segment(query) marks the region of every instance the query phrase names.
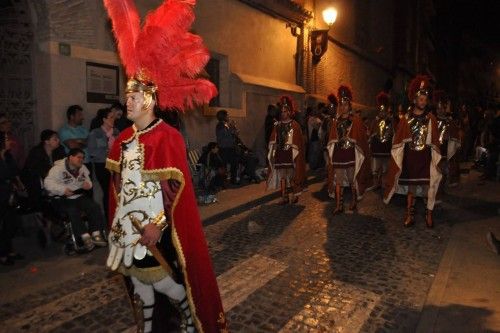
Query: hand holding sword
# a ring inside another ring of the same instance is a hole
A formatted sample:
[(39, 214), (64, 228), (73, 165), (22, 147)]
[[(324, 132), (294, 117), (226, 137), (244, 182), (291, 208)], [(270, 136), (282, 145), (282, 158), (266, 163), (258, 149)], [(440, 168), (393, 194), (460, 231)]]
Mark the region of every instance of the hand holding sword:
[[(161, 231), (159, 227), (154, 223), (150, 223), (143, 227), (140, 221), (135, 217), (131, 214), (128, 215), (133, 226), (142, 236), (139, 240), (141, 244), (146, 246), (151, 253), (161, 266), (170, 274), (172, 274), (172, 269), (159, 250), (156, 245), (161, 236)], [(165, 218), (163, 215), (159, 218), (163, 219)]]

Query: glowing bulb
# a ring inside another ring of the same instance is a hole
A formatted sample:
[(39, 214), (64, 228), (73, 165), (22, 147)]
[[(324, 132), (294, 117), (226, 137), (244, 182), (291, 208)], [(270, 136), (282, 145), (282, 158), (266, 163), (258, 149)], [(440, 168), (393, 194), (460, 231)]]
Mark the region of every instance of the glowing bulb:
[(324, 20), (328, 26), (332, 26), (335, 22), (337, 17), (337, 10), (333, 7), (329, 7), (324, 10), (323, 9), (322, 15)]

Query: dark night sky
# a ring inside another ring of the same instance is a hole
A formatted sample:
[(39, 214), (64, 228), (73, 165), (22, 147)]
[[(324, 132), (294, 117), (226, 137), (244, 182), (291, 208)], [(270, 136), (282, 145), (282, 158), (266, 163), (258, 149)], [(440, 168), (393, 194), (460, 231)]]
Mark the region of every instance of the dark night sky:
[(461, 40), (464, 35), (469, 35), (478, 42), (490, 48), (498, 48), (500, 45), (500, 26), (499, 22), (500, 18), (500, 0), (436, 0), (436, 10), (437, 14), (434, 19), (436, 26), (436, 41), (439, 47), (441, 43), (450, 43)]
[(466, 86), (470, 86), (481, 93), (485, 91), (489, 81), (500, 61), (500, 14), (500, 0), (435, 0), (436, 15), (433, 19), (433, 28), (436, 53), (436, 65), (435, 69), (440, 87), (455, 95)]

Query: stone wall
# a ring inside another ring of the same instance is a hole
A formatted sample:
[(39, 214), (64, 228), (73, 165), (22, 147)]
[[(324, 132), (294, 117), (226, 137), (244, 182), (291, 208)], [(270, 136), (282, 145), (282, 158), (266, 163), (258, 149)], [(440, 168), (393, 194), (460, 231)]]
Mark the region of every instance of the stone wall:
[[(392, 50), (393, 36), (392, 31), (393, 5), (392, 0), (364, 1), (365, 8), (361, 8), (367, 12), (360, 16), (356, 11), (360, 1), (343, 0), (334, 2), (338, 13), (337, 20), (330, 29), (329, 34), (338, 44), (330, 41), (326, 53), (318, 65), (312, 67), (311, 76), (313, 94), (326, 95), (335, 90), (342, 84), (348, 84), (353, 88), (355, 100), (359, 103), (367, 105), (374, 105), (376, 94), (381, 90), (386, 79), (390, 77), (392, 68)], [(315, 14), (316, 20), (315, 24), (318, 29), (328, 29), (321, 17), (323, 11), (331, 2), (326, 0), (315, 1)], [(369, 36), (363, 45), (358, 43), (357, 34), (360, 34), (359, 29)], [(356, 22), (363, 19), (367, 22)]]
[[(388, 70), (392, 65), (392, 22), (393, 0), (381, 0), (369, 3), (369, 10), (362, 17), (366, 22), (361, 25), (356, 22), (361, 16), (356, 11), (356, 1), (341, 0), (334, 2), (339, 12), (337, 21), (331, 29), (330, 34), (337, 43), (329, 43), (328, 50), (319, 64), (315, 66), (311, 64), (308, 33), (314, 29), (325, 29), (320, 13), (329, 2), (325, 0), (303, 0), (303, 5), (314, 13), (315, 19), (307, 22), (304, 37), (304, 87), (296, 86), (295, 60), (297, 49), (297, 39), (283, 20), (273, 17), (236, 0), (198, 0), (195, 10), (196, 18), (193, 28), (195, 32), (203, 37), (214, 58), (220, 60), (220, 108), (227, 108), (240, 129), (242, 138), (249, 147), (256, 149), (263, 161), (263, 123), (268, 103), (273, 103), (285, 92), (297, 97), (299, 107), (303, 108), (306, 93), (322, 97), (337, 89), (340, 84), (349, 84), (353, 87), (356, 101), (362, 104), (373, 105), (375, 96), (389, 75)], [(119, 65), (109, 21), (100, 0), (51, 0), (43, 1), (29, 0), (35, 35), (34, 63), (36, 100), (36, 123), (38, 131), (46, 127), (59, 128), (65, 121), (65, 110), (69, 104), (81, 104), (86, 110), (87, 124), (102, 104), (86, 103), (86, 83), (85, 62), (90, 61), (106, 64)], [(182, 116), (191, 146), (198, 149), (215, 138), (216, 110), (193, 110)], [(142, 0), (136, 2), (142, 16), (159, 5), (162, 0)], [(370, 31), (368, 42), (359, 46), (359, 26)], [(71, 56), (66, 56), (59, 54), (58, 43), (71, 44)], [(122, 87), (125, 81), (122, 74), (120, 81)]]

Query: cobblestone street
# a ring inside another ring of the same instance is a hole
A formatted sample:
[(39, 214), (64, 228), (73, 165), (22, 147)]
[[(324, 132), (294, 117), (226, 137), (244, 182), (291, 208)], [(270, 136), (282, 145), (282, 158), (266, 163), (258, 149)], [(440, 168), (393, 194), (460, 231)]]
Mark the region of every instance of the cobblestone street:
[[(430, 287), (435, 277), (454, 225), (497, 216), (498, 202), (478, 200), (468, 189), (478, 185), (465, 184), (447, 194), (435, 216), (436, 227), (432, 230), (426, 229), (423, 220), (424, 206), (422, 202), (417, 203), (417, 224), (411, 229), (403, 229), (404, 199), (397, 196), (389, 206), (383, 204), (378, 192), (369, 192), (360, 204), (357, 214), (332, 216), (333, 203), (328, 199), (319, 178), (314, 178), (297, 206), (279, 206), (273, 196), (268, 200), (262, 199), (270, 194), (262, 191), (257, 205), (220, 219), (207, 219), (205, 229), (231, 331), (236, 332), (408, 332), (416, 330)], [(122, 278), (103, 269), (106, 250), (100, 250), (76, 259), (56, 254), (44, 260), (58, 263), (58, 269), (64, 270), (63, 261), (84, 260), (68, 267), (89, 264), (91, 268), (83, 273), (76, 271), (63, 280), (56, 279), (57, 272), (53, 273), (54, 279), (43, 288), (34, 287), (17, 298), (11, 290), (7, 301), (2, 297), (0, 304), (0, 332), (120, 332), (131, 330), (133, 324)], [(29, 274), (29, 264), (21, 269), (0, 271), (0, 278)], [(17, 288), (13, 281), (7, 287)], [(7, 291), (2, 283), (2, 294)]]

